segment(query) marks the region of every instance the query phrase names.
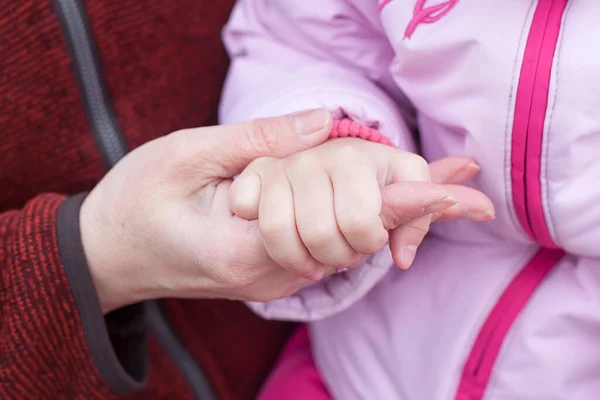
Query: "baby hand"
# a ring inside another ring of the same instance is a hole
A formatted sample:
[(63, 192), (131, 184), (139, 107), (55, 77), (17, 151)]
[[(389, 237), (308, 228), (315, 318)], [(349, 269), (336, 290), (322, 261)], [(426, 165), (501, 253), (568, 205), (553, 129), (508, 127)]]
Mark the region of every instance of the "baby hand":
[[(488, 198), (473, 189), (433, 183), (429, 165), (418, 155), (361, 139), (344, 138), (332, 140), (322, 145), (284, 159), (260, 158), (251, 163), (233, 183), (230, 192), (230, 208), (235, 215), (248, 220), (258, 219), (258, 225), (267, 251), (273, 260), (283, 267), (314, 280), (320, 279), (325, 272), (325, 266), (341, 269), (356, 263), (364, 256), (374, 254), (386, 245), (389, 239), (394, 260), (401, 268), (408, 268), (413, 260), (416, 249), (427, 232), (432, 217), (486, 219), (493, 217), (493, 208)], [(466, 181), (479, 170), (469, 158), (455, 158), (439, 161), (435, 178), (444, 182), (461, 183), (453, 178), (461, 173)]]

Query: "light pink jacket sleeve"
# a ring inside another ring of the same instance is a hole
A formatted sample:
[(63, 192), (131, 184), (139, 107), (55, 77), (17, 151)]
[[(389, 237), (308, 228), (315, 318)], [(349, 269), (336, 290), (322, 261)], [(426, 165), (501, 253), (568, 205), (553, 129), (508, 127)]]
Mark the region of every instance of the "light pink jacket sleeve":
[[(406, 122), (410, 111), (400, 105), (406, 103), (392, 81), (389, 69), (393, 59), (393, 52), (380, 25), (376, 1), (354, 0), (240, 0), (237, 4), (224, 31), (224, 40), (232, 62), (223, 95), (220, 112), (221, 123), (228, 123), (278, 115), (323, 106), (332, 110), (336, 116), (349, 118), (360, 123), (377, 129), (395, 145), (408, 150), (414, 149), (411, 132)], [(347, 308), (363, 296), (393, 267), (393, 261), (387, 247), (360, 266), (335, 275), (303, 289), (291, 297), (265, 303), (250, 303), (251, 308), (266, 318), (306, 321), (324, 318)]]

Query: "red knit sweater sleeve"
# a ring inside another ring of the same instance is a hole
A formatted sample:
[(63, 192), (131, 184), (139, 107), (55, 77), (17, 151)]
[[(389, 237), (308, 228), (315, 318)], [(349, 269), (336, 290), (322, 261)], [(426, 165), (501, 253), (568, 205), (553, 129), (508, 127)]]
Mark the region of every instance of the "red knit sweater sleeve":
[[(88, 270), (72, 272), (78, 268), (84, 269), (86, 265), (74, 265), (73, 260), (65, 260), (64, 255), (77, 246), (77, 240), (71, 240), (69, 224), (61, 224), (60, 219), (73, 222), (74, 229), (78, 232), (78, 212), (82, 199), (72, 198), (51, 194), (45, 194), (34, 198), (21, 210), (3, 212), (0, 216), (0, 399), (110, 399), (118, 397), (106, 383), (92, 346), (121, 368), (117, 357), (112, 348), (104, 318), (98, 309), (82, 306), (81, 297), (91, 299), (90, 304), (98, 303)], [(91, 327), (97, 330), (96, 337), (89, 336)], [(75, 276), (79, 282), (73, 282)]]

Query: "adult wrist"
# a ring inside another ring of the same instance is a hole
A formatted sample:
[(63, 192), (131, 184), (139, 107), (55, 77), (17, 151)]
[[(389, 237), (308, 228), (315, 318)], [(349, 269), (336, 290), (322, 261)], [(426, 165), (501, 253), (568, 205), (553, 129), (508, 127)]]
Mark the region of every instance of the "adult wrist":
[(128, 307), (120, 307), (119, 301), (104, 302), (120, 309), (106, 316), (109, 307), (102, 311), (100, 293), (93, 278), (83, 246), (80, 216), (86, 193), (66, 198), (59, 207), (56, 221), (58, 245), (61, 263), (69, 283), (78, 311), (78, 315), (89, 351), (100, 374), (113, 391), (122, 395), (136, 392), (144, 388), (148, 378), (148, 359), (146, 333), (144, 321), (144, 311), (142, 305), (132, 305)]
[[(79, 216), (80, 245), (83, 259), (80, 261), (86, 264), (94, 286), (101, 309), (104, 314), (139, 301), (132, 287), (128, 287), (131, 281), (123, 268), (119, 268), (117, 261), (119, 253), (114, 233), (109, 230), (103, 222), (103, 217), (96, 206), (96, 200), (91, 193), (90, 195), (81, 200)], [(122, 253), (119, 257), (125, 257)]]

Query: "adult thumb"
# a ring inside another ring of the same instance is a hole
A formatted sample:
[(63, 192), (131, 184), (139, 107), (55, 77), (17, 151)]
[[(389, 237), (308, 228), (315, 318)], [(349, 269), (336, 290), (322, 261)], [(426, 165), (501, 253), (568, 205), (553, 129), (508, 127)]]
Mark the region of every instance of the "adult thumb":
[(314, 109), (278, 117), (259, 119), (253, 121), (242, 123), (203, 128), (202, 135), (197, 135), (195, 138), (204, 153), (201, 158), (204, 163), (209, 162), (222, 178), (231, 178), (242, 170), (253, 160), (262, 157), (284, 158), (297, 152), (311, 148), (324, 142), (328, 139), (332, 126), (332, 114), (325, 109)]

